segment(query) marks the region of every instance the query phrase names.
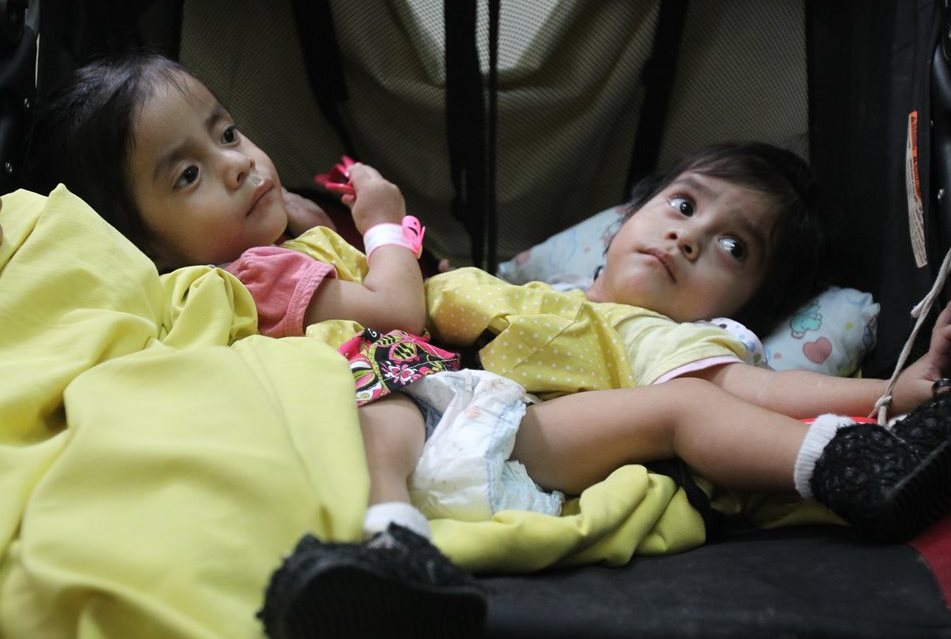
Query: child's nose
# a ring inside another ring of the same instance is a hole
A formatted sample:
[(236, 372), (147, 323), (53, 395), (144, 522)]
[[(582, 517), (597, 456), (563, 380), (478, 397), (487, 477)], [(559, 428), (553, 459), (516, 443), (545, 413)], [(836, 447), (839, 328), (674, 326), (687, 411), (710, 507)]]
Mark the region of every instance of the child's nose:
[(243, 153), (235, 151), (230, 151), (227, 156), (225, 166), (226, 175), (225, 180), (229, 187), (234, 188), (239, 188), (247, 179), (252, 172), (255, 166), (254, 159)]
[(692, 261), (699, 257), (700, 247), (698, 240), (690, 231), (683, 229), (672, 229), (668, 234), (669, 239), (673, 240), (680, 252), (688, 259)]

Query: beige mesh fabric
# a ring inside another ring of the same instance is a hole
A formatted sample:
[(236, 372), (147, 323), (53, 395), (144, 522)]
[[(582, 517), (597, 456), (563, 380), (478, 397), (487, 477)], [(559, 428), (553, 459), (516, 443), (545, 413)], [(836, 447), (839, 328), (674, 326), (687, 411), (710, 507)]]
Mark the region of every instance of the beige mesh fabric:
[[(500, 259), (505, 259), (561, 229), (622, 200), (643, 94), (638, 75), (651, 50), (658, 0), (511, 0), (501, 3), (497, 179)], [(442, 0), (335, 0), (332, 4), (350, 98), (342, 107), (361, 160), (373, 164), (402, 188), (410, 210), (427, 224), (427, 247), (461, 265), (468, 261), (469, 238), (449, 210), (452, 197), (445, 123)], [(808, 131), (803, 0), (693, 0), (690, 5), (661, 156), (662, 166), (701, 142), (742, 138), (797, 144)], [(289, 1), (232, 0), (226, 13), (214, 2), (185, 2), (181, 58), (217, 93), (247, 134), (272, 155), (289, 187), (312, 187), (312, 174), (329, 168), (343, 148), (317, 107), (309, 86)], [(487, 26), (483, 20), (479, 32), (483, 64), (487, 64)]]
[(808, 105), (804, 5), (800, 0), (728, 0), (691, 0), (678, 63), (677, 79), (667, 117), (664, 143), (660, 160), (661, 166), (668, 166), (684, 153), (703, 143), (732, 139), (755, 139), (781, 144), (807, 157)]

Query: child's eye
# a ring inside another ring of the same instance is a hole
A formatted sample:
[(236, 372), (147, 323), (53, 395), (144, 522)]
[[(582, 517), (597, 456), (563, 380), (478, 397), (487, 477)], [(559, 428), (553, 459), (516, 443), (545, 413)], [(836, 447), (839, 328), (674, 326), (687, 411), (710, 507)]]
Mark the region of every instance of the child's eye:
[(238, 140), (238, 129), (235, 125), (231, 125), (223, 131), (222, 138), (223, 142), (227, 144), (232, 144)]
[(688, 217), (693, 217), (695, 210), (694, 205), (692, 201), (683, 197), (673, 197), (668, 200), (669, 205), (685, 216)]
[(748, 255), (747, 247), (745, 243), (737, 238), (729, 237), (725, 237), (718, 240), (722, 248), (728, 252), (733, 258), (740, 262), (745, 261)]
[(194, 165), (190, 165), (182, 171), (175, 183), (175, 188), (182, 188), (187, 186), (197, 180), (199, 175), (198, 167)]

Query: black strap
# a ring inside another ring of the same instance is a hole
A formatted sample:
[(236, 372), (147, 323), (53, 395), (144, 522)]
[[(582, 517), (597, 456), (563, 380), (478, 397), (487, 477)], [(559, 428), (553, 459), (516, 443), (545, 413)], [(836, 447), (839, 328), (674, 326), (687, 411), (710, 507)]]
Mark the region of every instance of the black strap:
[(631, 189), (638, 180), (656, 170), (659, 157), (665, 121), (675, 77), (678, 57), (688, 6), (688, 0), (661, 0), (651, 54), (641, 71), (641, 81), (645, 91), (630, 165), (622, 199), (628, 200)]
[[(489, 73), (486, 90), (483, 86), (477, 43), (477, 1), (444, 0), (446, 85), (445, 92), (450, 171), (454, 189), (452, 212), (469, 234), (472, 261), (476, 265), (494, 273), (496, 262), (495, 154), (497, 51), (499, 8), (499, 0), (489, 0)], [(484, 97), (488, 91), (488, 110)]]
[(24, 186), (24, 167), (27, 150), (27, 139), (32, 117), (32, 108), (35, 97), (34, 81), (36, 53), (36, 35), (31, 27), (23, 24), (22, 17), (7, 15), (2, 19), (7, 21), (0, 25), (4, 30), (4, 40), (0, 52), (0, 193), (11, 192)]
[(681, 459), (668, 459), (648, 463), (644, 466), (651, 472), (668, 476), (680, 487), (682, 488), (689, 503), (698, 513), (704, 522), (706, 531), (706, 541), (711, 541), (719, 537), (723, 531), (723, 525), (722, 516), (712, 508), (710, 498), (696, 482), (686, 464)]
[(447, 135), (450, 170), (454, 191), (452, 206), (453, 216), (462, 223), (469, 234), (472, 260), (478, 266), (485, 229), (482, 215), (484, 186), (484, 149), (482, 143), (484, 132), (484, 113), (481, 75), (476, 37), (477, 3), (470, 1), (444, 0), (444, 12), (446, 83), (445, 92)]
[(310, 85), (317, 104), (324, 116), (337, 133), (346, 153), (354, 158), (359, 157), (356, 150), (340, 109), (340, 104), (346, 101), (349, 96), (342, 68), (339, 46), (335, 31), (331, 6), (329, 0), (292, 0), (293, 12)]
[(496, 178), (497, 174), (497, 128), (498, 66), (498, 46), (500, 15), (500, 0), (488, 0), (489, 24), (489, 75), (486, 89), (488, 93), (487, 133), (485, 139), (487, 150), (485, 207), (485, 234), (484, 269), (490, 273), (495, 273), (498, 265), (497, 239), (498, 235)]

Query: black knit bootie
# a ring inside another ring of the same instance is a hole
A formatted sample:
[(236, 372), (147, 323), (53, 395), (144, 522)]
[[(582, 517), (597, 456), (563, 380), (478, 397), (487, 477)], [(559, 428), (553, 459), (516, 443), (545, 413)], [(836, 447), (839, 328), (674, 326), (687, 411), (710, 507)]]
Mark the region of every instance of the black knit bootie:
[(894, 423), (892, 430), (897, 436), (916, 447), (923, 455), (937, 448), (943, 443), (951, 439), (951, 393), (944, 392), (935, 395), (934, 399), (930, 402), (921, 406), (906, 417)]
[(360, 544), (324, 543), (310, 535), (304, 536), (272, 577), (266, 592), (263, 608), (258, 614), (270, 639), (300, 639), (318, 637), (364, 638), (393, 637), (435, 638), (482, 637), (487, 600), (482, 588), (472, 576), (456, 566), (426, 539), (403, 527), (391, 523), (387, 530)]
[(931, 402), (912, 412), (905, 420), (904, 435), (910, 438), (912, 433), (925, 433), (917, 443), (912, 443), (889, 429), (875, 424), (858, 424), (841, 427), (823, 450), (816, 463), (809, 483), (815, 499), (873, 538), (885, 541), (903, 541), (911, 538), (951, 510), (951, 441), (945, 439), (930, 447), (931, 435), (935, 429), (937, 411)]

